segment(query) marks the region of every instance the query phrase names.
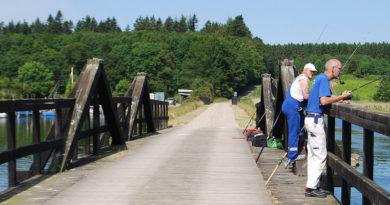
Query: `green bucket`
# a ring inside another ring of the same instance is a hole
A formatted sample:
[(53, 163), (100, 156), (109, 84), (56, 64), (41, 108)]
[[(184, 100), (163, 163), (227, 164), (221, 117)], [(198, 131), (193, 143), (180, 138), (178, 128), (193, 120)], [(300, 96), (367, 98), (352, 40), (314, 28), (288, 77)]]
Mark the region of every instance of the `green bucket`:
[(282, 139), (280, 138), (274, 138), (268, 141), (268, 146), (269, 148), (278, 149), (283, 149)]

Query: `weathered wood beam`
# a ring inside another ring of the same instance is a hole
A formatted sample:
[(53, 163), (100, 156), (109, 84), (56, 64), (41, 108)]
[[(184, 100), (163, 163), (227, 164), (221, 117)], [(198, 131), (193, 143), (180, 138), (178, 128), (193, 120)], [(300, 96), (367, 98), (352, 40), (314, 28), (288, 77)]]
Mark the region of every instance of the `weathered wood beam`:
[(148, 132), (153, 131), (155, 130), (152, 118), (151, 110), (150, 106), (149, 87), (147, 81), (147, 74), (145, 73), (138, 73), (131, 85), (125, 96), (127, 97), (131, 97), (131, 100), (132, 99), (130, 108), (131, 108), (130, 116), (128, 120), (129, 123), (128, 138), (130, 141), (132, 138), (133, 131), (135, 128), (135, 121), (138, 113), (141, 108), (141, 104), (143, 104), (144, 105), (146, 110), (145, 115), (146, 113), (146, 118), (151, 120), (147, 120), (148, 128)]
[(328, 115), (351, 123), (371, 130), (382, 134), (390, 137), (390, 114), (384, 113), (380, 113), (366, 110), (366, 109), (354, 107), (350, 105), (341, 103), (332, 103), (328, 110)]
[(268, 137), (272, 137), (267, 134), (271, 134), (270, 133), (274, 120), (274, 103), (272, 94), (271, 83), (271, 75), (269, 74), (263, 74), (262, 77), (262, 86), (261, 97), (261, 101), (263, 108), (264, 113), (265, 111), (265, 126), (263, 131), (268, 135), (266, 136)]
[(336, 173), (341, 176), (349, 184), (354, 187), (358, 190), (371, 201), (376, 204), (390, 204), (390, 193), (375, 183), (370, 179), (357, 171), (348, 164), (334, 154), (328, 152), (328, 156), (327, 161), (328, 165), (338, 172)]
[(96, 93), (98, 94), (101, 102), (108, 127), (112, 136), (112, 144), (119, 144), (124, 143), (121, 132), (117, 115), (113, 105), (111, 93), (109, 86), (106, 79), (102, 60), (95, 58), (89, 60), (80, 75), (75, 87), (74, 88), (71, 93), (76, 99), (65, 143), (64, 152), (62, 161), (60, 171), (64, 171), (68, 163), (72, 156), (77, 144), (78, 136), (81, 130), (86, 115), (89, 114), (89, 110), (92, 100)]

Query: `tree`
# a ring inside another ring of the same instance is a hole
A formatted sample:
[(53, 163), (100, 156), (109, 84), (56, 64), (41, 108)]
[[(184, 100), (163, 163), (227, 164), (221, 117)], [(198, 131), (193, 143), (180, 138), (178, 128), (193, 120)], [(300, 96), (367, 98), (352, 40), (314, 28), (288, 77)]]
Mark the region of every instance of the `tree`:
[(198, 20), (195, 14), (193, 16), (188, 19), (188, 24), (187, 22), (188, 26), (188, 29), (193, 32), (197, 31), (196, 30), (197, 25), (198, 21)]
[(0, 35), (4, 34), (4, 23), (2, 20), (0, 23)]
[(49, 90), (53, 87), (54, 83), (52, 79), (53, 75), (53, 73), (48, 70), (44, 65), (38, 62), (32, 61), (33, 62), (28, 62), (26, 63), (22, 66), (18, 68), (18, 73), (17, 80), (22, 83), (27, 87), (29, 87), (32, 89), (31, 93), (23, 93), (26, 94), (35, 94), (39, 97), (47, 96), (49, 94)]
[(63, 19), (62, 12), (59, 10), (56, 15), (54, 19), (54, 21), (51, 29), (53, 33), (58, 34), (62, 33), (63, 31), (63, 27), (62, 23)]
[(186, 17), (182, 15), (180, 21), (175, 21), (175, 31), (178, 32), (186, 32), (188, 28), (187, 25), (186, 21)]
[(374, 96), (373, 95), (374, 100), (379, 101), (385, 101), (389, 102), (390, 100), (390, 78), (387, 74), (387, 76), (385, 76), (379, 84), (377, 91)]
[(161, 18), (157, 18), (159, 19), (157, 20), (155, 30), (157, 31), (161, 31), (163, 28), (163, 24)]
[(73, 29), (73, 23), (70, 19), (70, 21), (65, 21), (63, 24), (63, 29), (62, 29), (64, 33), (71, 34)]
[(47, 22), (48, 32), (53, 33), (54, 33), (54, 26), (55, 28), (54, 23), (54, 19), (50, 13), (49, 16), (47, 20)]
[(37, 18), (34, 23), (32, 23), (31, 27), (32, 33), (42, 33), (46, 30), (46, 26), (40, 22), (39, 18)]
[(144, 18), (140, 16), (140, 17), (137, 18), (135, 23), (134, 24), (134, 30), (138, 31), (143, 30), (148, 30), (150, 26), (149, 18), (148, 17)]
[(20, 29), (19, 33), (28, 34), (30, 34), (31, 33), (31, 29), (27, 22), (25, 21), (20, 25)]
[(238, 15), (240, 16), (236, 16), (234, 20), (229, 19), (227, 25), (227, 27), (226, 32), (230, 35), (241, 37), (247, 37), (251, 38), (252, 36), (252, 35), (249, 29), (246, 25), (242, 16), (243, 15)]
[(165, 20), (164, 25), (164, 30), (168, 32), (170, 32), (175, 31), (174, 22), (173, 20), (170, 16)]
[(118, 96), (124, 96), (124, 95), (127, 91), (131, 85), (131, 82), (130, 81), (126, 79), (121, 79), (123, 80), (120, 80), (118, 84), (115, 87), (115, 94)]
[(207, 21), (205, 24), (204, 28), (201, 29), (201, 32), (206, 33), (223, 33), (223, 25), (221, 24), (220, 23)]

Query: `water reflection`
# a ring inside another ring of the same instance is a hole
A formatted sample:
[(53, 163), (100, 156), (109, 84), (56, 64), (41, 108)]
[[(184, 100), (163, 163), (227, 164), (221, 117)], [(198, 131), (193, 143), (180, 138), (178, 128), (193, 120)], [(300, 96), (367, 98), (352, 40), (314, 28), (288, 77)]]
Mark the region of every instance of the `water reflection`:
[[(31, 117), (17, 117), (16, 120), (16, 147), (31, 145), (33, 141), (32, 139), (33, 123)], [(40, 117), (40, 134), (41, 141), (44, 141), (53, 124), (55, 119), (55, 115), (44, 115)], [(0, 152), (7, 150), (7, 118), (0, 118)], [(8, 163), (0, 164), (0, 192), (8, 188)], [(33, 160), (32, 154), (29, 156), (17, 159), (17, 169), (24, 170), (30, 169), (31, 164)], [(106, 124), (103, 113), (100, 116), (100, 125), (104, 125)], [(85, 140), (79, 140), (79, 146), (83, 146)], [(93, 122), (94, 121), (90, 120), (90, 127), (93, 127)], [(92, 118), (92, 115), (89, 116)]]
[[(32, 144), (32, 133), (33, 125), (31, 117), (21, 117), (16, 119), (16, 146), (18, 147)], [(40, 121), (40, 125), (41, 141), (43, 141), (54, 122), (54, 116), (47, 116), (45, 117), (41, 117)], [(0, 151), (4, 151), (7, 150), (7, 118), (0, 118)], [(8, 188), (8, 165), (9, 164), (5, 163), (0, 165), (0, 192)], [(17, 169), (24, 170), (29, 169), (33, 160), (32, 156), (28, 156), (18, 159), (17, 160)]]

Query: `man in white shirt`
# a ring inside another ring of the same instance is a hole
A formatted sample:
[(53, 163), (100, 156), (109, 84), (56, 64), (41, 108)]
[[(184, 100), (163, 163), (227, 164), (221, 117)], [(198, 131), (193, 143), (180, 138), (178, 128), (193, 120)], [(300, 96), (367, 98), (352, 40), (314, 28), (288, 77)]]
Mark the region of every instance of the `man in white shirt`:
[(284, 166), (287, 167), (292, 162), (297, 159), (298, 155), (298, 145), (303, 135), (302, 129), (304, 125), (304, 118), (303, 109), (309, 97), (309, 80), (313, 78), (313, 73), (317, 71), (314, 65), (309, 63), (304, 66), (302, 73), (294, 79), (289, 88), (282, 106), (282, 112), (286, 115), (288, 123), (289, 130), (288, 143), (288, 153), (287, 155), (288, 159)]

